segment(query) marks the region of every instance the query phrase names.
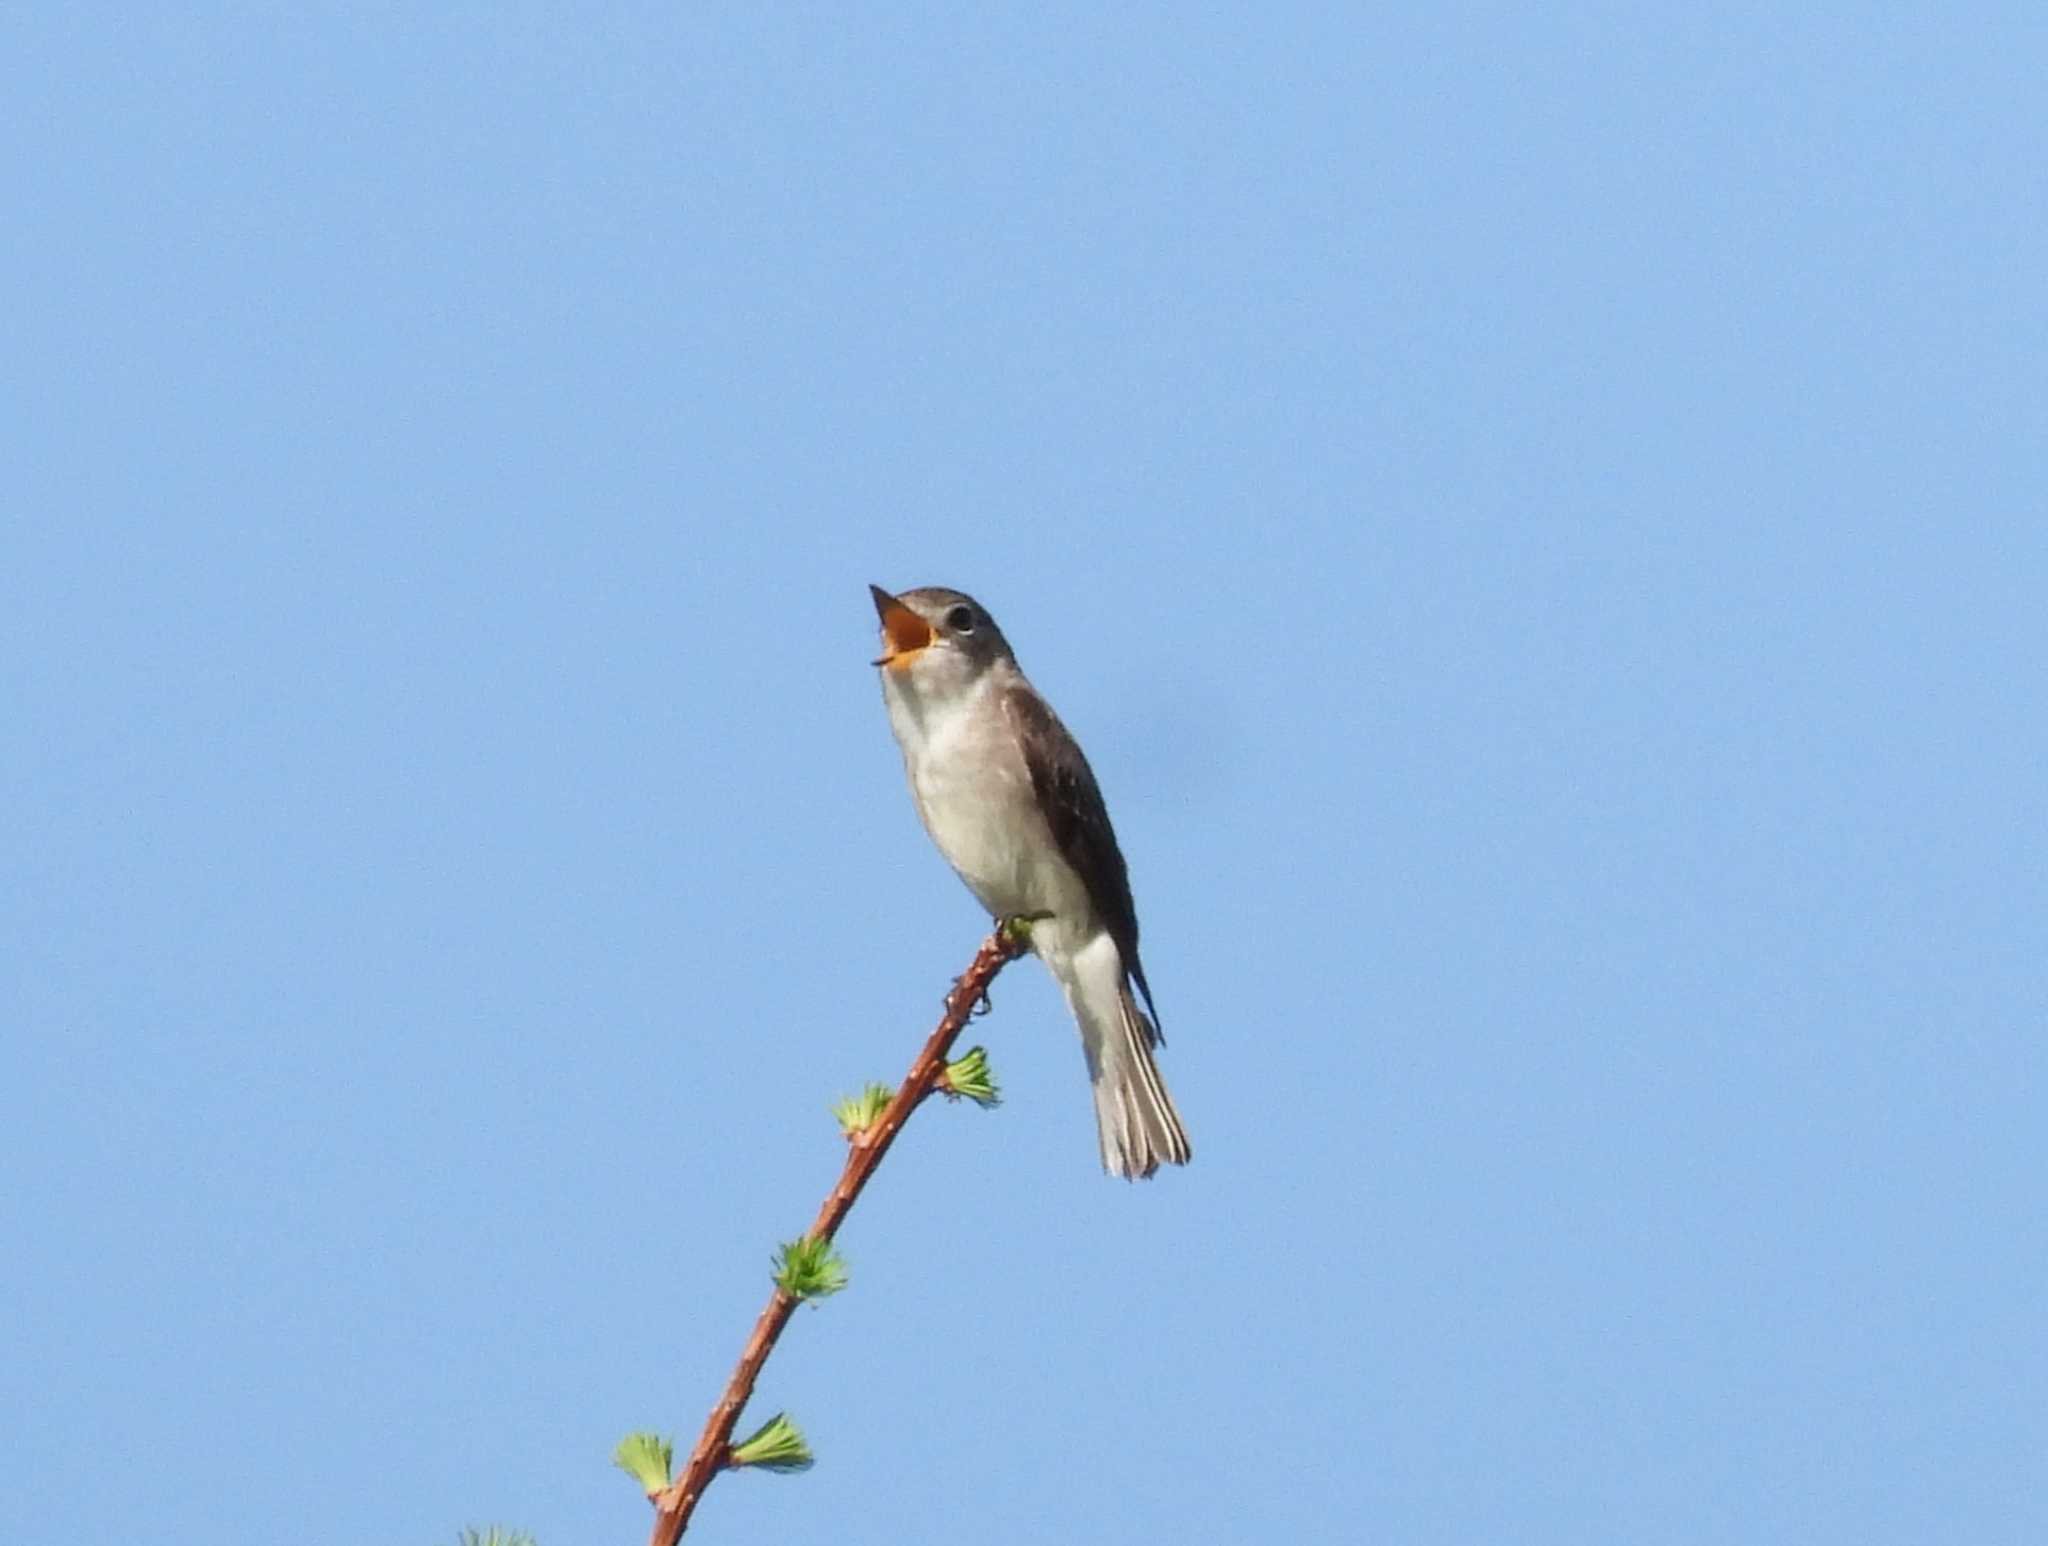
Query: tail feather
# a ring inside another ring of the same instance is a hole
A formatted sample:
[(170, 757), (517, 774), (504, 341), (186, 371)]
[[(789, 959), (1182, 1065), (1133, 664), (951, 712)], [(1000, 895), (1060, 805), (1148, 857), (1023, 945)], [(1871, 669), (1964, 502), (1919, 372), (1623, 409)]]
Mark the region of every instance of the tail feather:
[(1034, 946), (1059, 984), (1081, 1032), (1092, 1084), (1102, 1162), (1106, 1172), (1133, 1180), (1151, 1176), (1161, 1164), (1186, 1164), (1192, 1147), (1154, 1057), (1159, 1033), (1133, 995), (1123, 960), (1109, 932), (1100, 931), (1076, 944), (1043, 923), (1034, 935)]
[(1107, 1172), (1133, 1180), (1148, 1177), (1163, 1163), (1186, 1164), (1191, 1157), (1191, 1144), (1153, 1055), (1158, 1035), (1126, 985), (1120, 984), (1116, 1014), (1110, 1024), (1088, 1028), (1090, 1060), (1102, 1163)]

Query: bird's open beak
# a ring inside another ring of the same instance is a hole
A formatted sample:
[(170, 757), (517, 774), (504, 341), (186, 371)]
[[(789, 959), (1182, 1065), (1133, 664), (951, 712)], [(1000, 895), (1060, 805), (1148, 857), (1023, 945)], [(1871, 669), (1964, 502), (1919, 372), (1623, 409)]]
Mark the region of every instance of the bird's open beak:
[(907, 669), (917, 654), (931, 644), (934, 636), (931, 626), (895, 596), (871, 584), (870, 591), (882, 625), (884, 654), (872, 664), (899, 670)]

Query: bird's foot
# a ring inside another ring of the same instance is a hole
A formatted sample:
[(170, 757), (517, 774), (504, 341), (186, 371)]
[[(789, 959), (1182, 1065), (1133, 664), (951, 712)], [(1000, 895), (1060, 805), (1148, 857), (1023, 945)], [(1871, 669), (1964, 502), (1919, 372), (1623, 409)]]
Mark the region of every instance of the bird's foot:
[[(976, 1018), (989, 1013), (993, 1006), (989, 991), (986, 987), (967, 1011), (967, 1018)], [(966, 979), (964, 976), (953, 979), (951, 988), (942, 1000), (942, 1009), (948, 1016), (955, 1012), (954, 1001)]]

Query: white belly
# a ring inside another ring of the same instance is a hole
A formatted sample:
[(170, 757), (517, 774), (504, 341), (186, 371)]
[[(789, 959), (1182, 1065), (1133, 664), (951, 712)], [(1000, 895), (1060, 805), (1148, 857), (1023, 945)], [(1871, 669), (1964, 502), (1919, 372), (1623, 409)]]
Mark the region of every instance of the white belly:
[(1051, 912), (1067, 928), (1092, 934), (1094, 923), (1085, 888), (1057, 851), (1038, 805), (1028, 770), (986, 677), (961, 702), (941, 707), (926, 699), (917, 702), (892, 682), (886, 695), (892, 726), (903, 749), (914, 802), (936, 846), (992, 917)]

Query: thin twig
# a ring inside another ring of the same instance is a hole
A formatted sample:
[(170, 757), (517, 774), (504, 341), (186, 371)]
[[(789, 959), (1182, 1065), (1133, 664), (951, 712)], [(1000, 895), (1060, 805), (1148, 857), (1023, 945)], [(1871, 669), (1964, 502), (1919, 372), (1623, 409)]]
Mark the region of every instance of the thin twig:
[[(852, 1138), (842, 1175), (820, 1210), (806, 1238), (831, 1240), (910, 1115), (937, 1088), (952, 1046), (1004, 966), (1028, 949), (1027, 942), (1000, 927), (983, 942), (971, 966), (946, 997), (943, 1014), (892, 1100), (872, 1126)], [(730, 1462), (732, 1432), (760, 1374), (799, 1300), (778, 1286), (760, 1315), (724, 1392), (713, 1410), (680, 1478), (652, 1497), (656, 1511), (650, 1546), (675, 1546), (711, 1479)]]

